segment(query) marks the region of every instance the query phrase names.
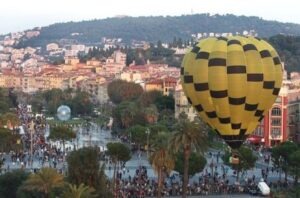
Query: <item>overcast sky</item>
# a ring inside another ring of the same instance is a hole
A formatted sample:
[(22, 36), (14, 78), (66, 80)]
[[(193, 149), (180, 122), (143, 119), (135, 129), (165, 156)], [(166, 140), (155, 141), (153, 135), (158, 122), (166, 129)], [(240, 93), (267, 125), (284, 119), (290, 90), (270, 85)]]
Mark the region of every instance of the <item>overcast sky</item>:
[(226, 14), (227, 13), (239, 15), (256, 16), (271, 20), (276, 20), (284, 22), (289, 22), (300, 23), (300, 3), (296, 0), (1, 0), (0, 21), (0, 34), (28, 29), (39, 26), (44, 26), (58, 22), (77, 21), (113, 17), (117, 15), (137, 16), (178, 15), (196, 13)]

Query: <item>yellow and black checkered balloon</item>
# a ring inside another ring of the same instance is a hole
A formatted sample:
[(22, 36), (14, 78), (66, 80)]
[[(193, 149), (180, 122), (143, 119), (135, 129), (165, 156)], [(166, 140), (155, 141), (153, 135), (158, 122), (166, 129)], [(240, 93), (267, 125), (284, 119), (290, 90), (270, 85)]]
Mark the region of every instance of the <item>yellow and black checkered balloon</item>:
[(201, 40), (185, 55), (182, 63), (181, 74), (181, 80), (184, 91), (189, 101), (198, 112), (201, 118), (206, 122), (233, 148), (239, 148), (243, 142), (254, 130), (258, 124), (263, 118), (265, 113), (271, 108), (279, 93), (282, 81), (282, 66), (278, 55), (274, 48), (264, 40), (255, 37), (233, 36), (228, 37), (212, 37)]

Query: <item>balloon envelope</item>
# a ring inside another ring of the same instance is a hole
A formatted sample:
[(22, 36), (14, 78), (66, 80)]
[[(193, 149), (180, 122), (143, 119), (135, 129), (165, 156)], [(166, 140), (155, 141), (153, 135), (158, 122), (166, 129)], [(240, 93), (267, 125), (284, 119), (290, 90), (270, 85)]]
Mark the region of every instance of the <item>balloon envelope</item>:
[(255, 37), (233, 36), (228, 37), (212, 37), (201, 40), (186, 54), (183, 60), (181, 70), (181, 80), (184, 91), (189, 101), (199, 113), (200, 117), (212, 127), (232, 148), (236, 148), (240, 147), (244, 140), (253, 132), (257, 125), (263, 118), (265, 113), (271, 108), (279, 93), (282, 81), (282, 66), (278, 55), (274, 48), (264, 40)]

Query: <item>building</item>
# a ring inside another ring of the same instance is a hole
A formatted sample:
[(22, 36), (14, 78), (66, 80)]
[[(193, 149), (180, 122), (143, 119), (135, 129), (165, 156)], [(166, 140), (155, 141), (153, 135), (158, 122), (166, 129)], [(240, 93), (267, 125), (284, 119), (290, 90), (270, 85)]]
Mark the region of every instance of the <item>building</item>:
[(151, 80), (145, 83), (145, 90), (148, 91), (156, 90), (162, 92), (164, 96), (165, 95), (173, 95), (175, 91), (175, 88), (177, 84), (177, 79), (172, 77), (167, 77), (163, 78), (159, 78)]
[(298, 101), (294, 101), (290, 103), (289, 102), (288, 108), (289, 116), (288, 114), (289, 126), (289, 135), (290, 139), (298, 143), (300, 143), (300, 100), (296, 100)]
[(121, 52), (122, 51), (115, 51), (112, 56), (114, 60), (115, 63), (122, 64), (125, 66), (126, 64), (126, 54)]
[(88, 93), (91, 97), (94, 103), (105, 104), (108, 102), (109, 98), (107, 92), (107, 87), (108, 83), (107, 83), (105, 78), (101, 77), (94, 77), (80, 81), (80, 89)]
[(38, 31), (27, 31), (26, 33), (26, 37), (30, 39), (30, 38), (39, 36), (40, 34), (40, 32)]
[(76, 52), (81, 52), (85, 51), (85, 45), (71, 45), (71, 50), (78, 51)]
[(130, 82), (133, 82), (142, 81), (142, 75), (139, 73), (123, 72), (122, 72), (120, 77), (122, 81), (123, 80)]
[(177, 84), (175, 90), (174, 96), (175, 104), (175, 118), (178, 118), (181, 113), (185, 113), (190, 121), (193, 121), (198, 114), (197, 113), (193, 107), (188, 102), (187, 98), (184, 93), (181, 85), (180, 80), (176, 82), (178, 83)]
[(253, 134), (261, 138), (261, 144), (265, 146), (270, 147), (274, 146), (289, 139), (290, 134), (289, 133), (288, 107), (288, 98), (289, 90), (288, 86), (284, 85), (283, 85), (280, 91), (279, 95), (276, 100), (272, 107), (265, 116), (263, 120), (261, 122), (257, 127)]
[(66, 56), (65, 59), (65, 64), (67, 65), (71, 65), (75, 66), (80, 63), (80, 60), (75, 56)]
[(79, 51), (77, 50), (65, 50), (65, 56), (68, 57), (77, 57)]
[(47, 45), (46, 48), (47, 51), (54, 51), (58, 49), (59, 49), (59, 45), (55, 43), (51, 43)]

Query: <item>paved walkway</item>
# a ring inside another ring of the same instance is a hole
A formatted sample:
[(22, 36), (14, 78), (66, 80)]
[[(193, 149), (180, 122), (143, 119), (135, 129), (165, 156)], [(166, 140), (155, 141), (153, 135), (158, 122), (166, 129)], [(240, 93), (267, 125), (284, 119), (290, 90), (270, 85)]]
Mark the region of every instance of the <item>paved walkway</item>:
[[(78, 138), (72, 142), (66, 143), (66, 147), (72, 149), (75, 147), (80, 148), (86, 146), (91, 146), (96, 145), (105, 151), (107, 142), (120, 141), (113, 138), (109, 131), (103, 130), (98, 127), (93, 123), (88, 131), (81, 127), (75, 129), (77, 132)], [(221, 176), (225, 170), (228, 180), (229, 178), (230, 183), (234, 183), (236, 179), (234, 172), (230, 167), (223, 164), (221, 157), (220, 156), (217, 163), (216, 155), (218, 152), (218, 150), (211, 149), (210, 151), (214, 157), (210, 157), (210, 155), (206, 154), (207, 164), (202, 173), (198, 173), (191, 177), (190, 178), (190, 183), (197, 182), (200, 176), (204, 173), (211, 173), (217, 171)], [(147, 169), (147, 173), (150, 178), (154, 179), (158, 178), (156, 174), (149, 163), (145, 152), (140, 156), (133, 154), (132, 159), (125, 163), (125, 167), (126, 169), (123, 175), (123, 178), (134, 177), (136, 169), (140, 166), (145, 166)], [(263, 159), (260, 157), (256, 164), (256, 167), (252, 169), (247, 171), (245, 175), (241, 175), (241, 182), (247, 178), (251, 178), (254, 174), (257, 182), (261, 177), (261, 170), (271, 166), (273, 164), (268, 164), (264, 163)], [(4, 168), (15, 169), (21, 168), (21, 164), (15, 163), (11, 163), (10, 160), (6, 160)], [(275, 171), (272, 173), (270, 170), (268, 176), (269, 181), (277, 181), (279, 178), (279, 174)], [(113, 175), (113, 168), (106, 165), (105, 174), (111, 179)], [(40, 164), (38, 160), (34, 160), (32, 168), (41, 168), (43, 164)], [(65, 170), (67, 165), (63, 163), (58, 163), (57, 168)], [(48, 166), (52, 166), (47, 161), (43, 166), (50, 167)], [(60, 143), (53, 143), (58, 145), (56, 146), (61, 146)], [(50, 133), (47, 129), (46, 136)], [(27, 165), (27, 169), (31, 169), (31, 165), (29, 168)], [(211, 163), (213, 166), (211, 167)], [(293, 178), (289, 178), (290, 180)], [(282, 176), (283, 179), (283, 173)]]
[[(216, 164), (216, 157), (210, 157), (206, 154), (207, 163), (205, 167), (202, 172), (196, 174), (190, 177), (190, 183), (197, 182), (199, 181), (199, 177), (203, 175), (206, 171), (208, 173), (212, 173), (212, 169), (210, 166), (211, 163), (213, 163), (213, 172), (217, 171), (221, 175), (223, 174), (223, 170), (222, 166), (223, 166), (230, 183), (234, 183), (236, 180), (236, 176), (233, 169), (228, 166), (223, 164), (221, 157)], [(136, 154), (132, 156), (132, 159), (128, 161), (125, 165), (126, 170), (124, 173), (121, 169), (123, 179), (124, 178), (128, 178), (129, 174), (132, 178), (135, 174), (135, 170), (140, 166), (145, 166), (147, 169), (147, 173), (150, 178), (154, 179), (158, 178), (148, 161), (144, 152), (140, 159)], [(268, 166), (270, 170), (268, 176), (268, 182), (271, 181), (273, 182), (278, 180), (280, 176), (279, 172), (274, 171), (272, 174), (271, 168), (260, 160), (256, 165), (256, 167), (247, 171), (244, 174), (240, 173), (240, 182), (244, 182), (246, 178), (250, 179), (255, 175), (256, 182), (260, 181), (262, 177), (261, 173), (262, 168), (264, 169)], [(106, 165), (105, 173), (109, 178), (113, 178), (113, 169), (108, 167), (108, 165)], [(212, 150), (212, 154), (216, 156), (217, 152)], [(288, 180), (293, 180), (290, 176)], [(282, 172), (282, 181), (284, 176)], [(177, 175), (175, 171), (172, 173)]]

